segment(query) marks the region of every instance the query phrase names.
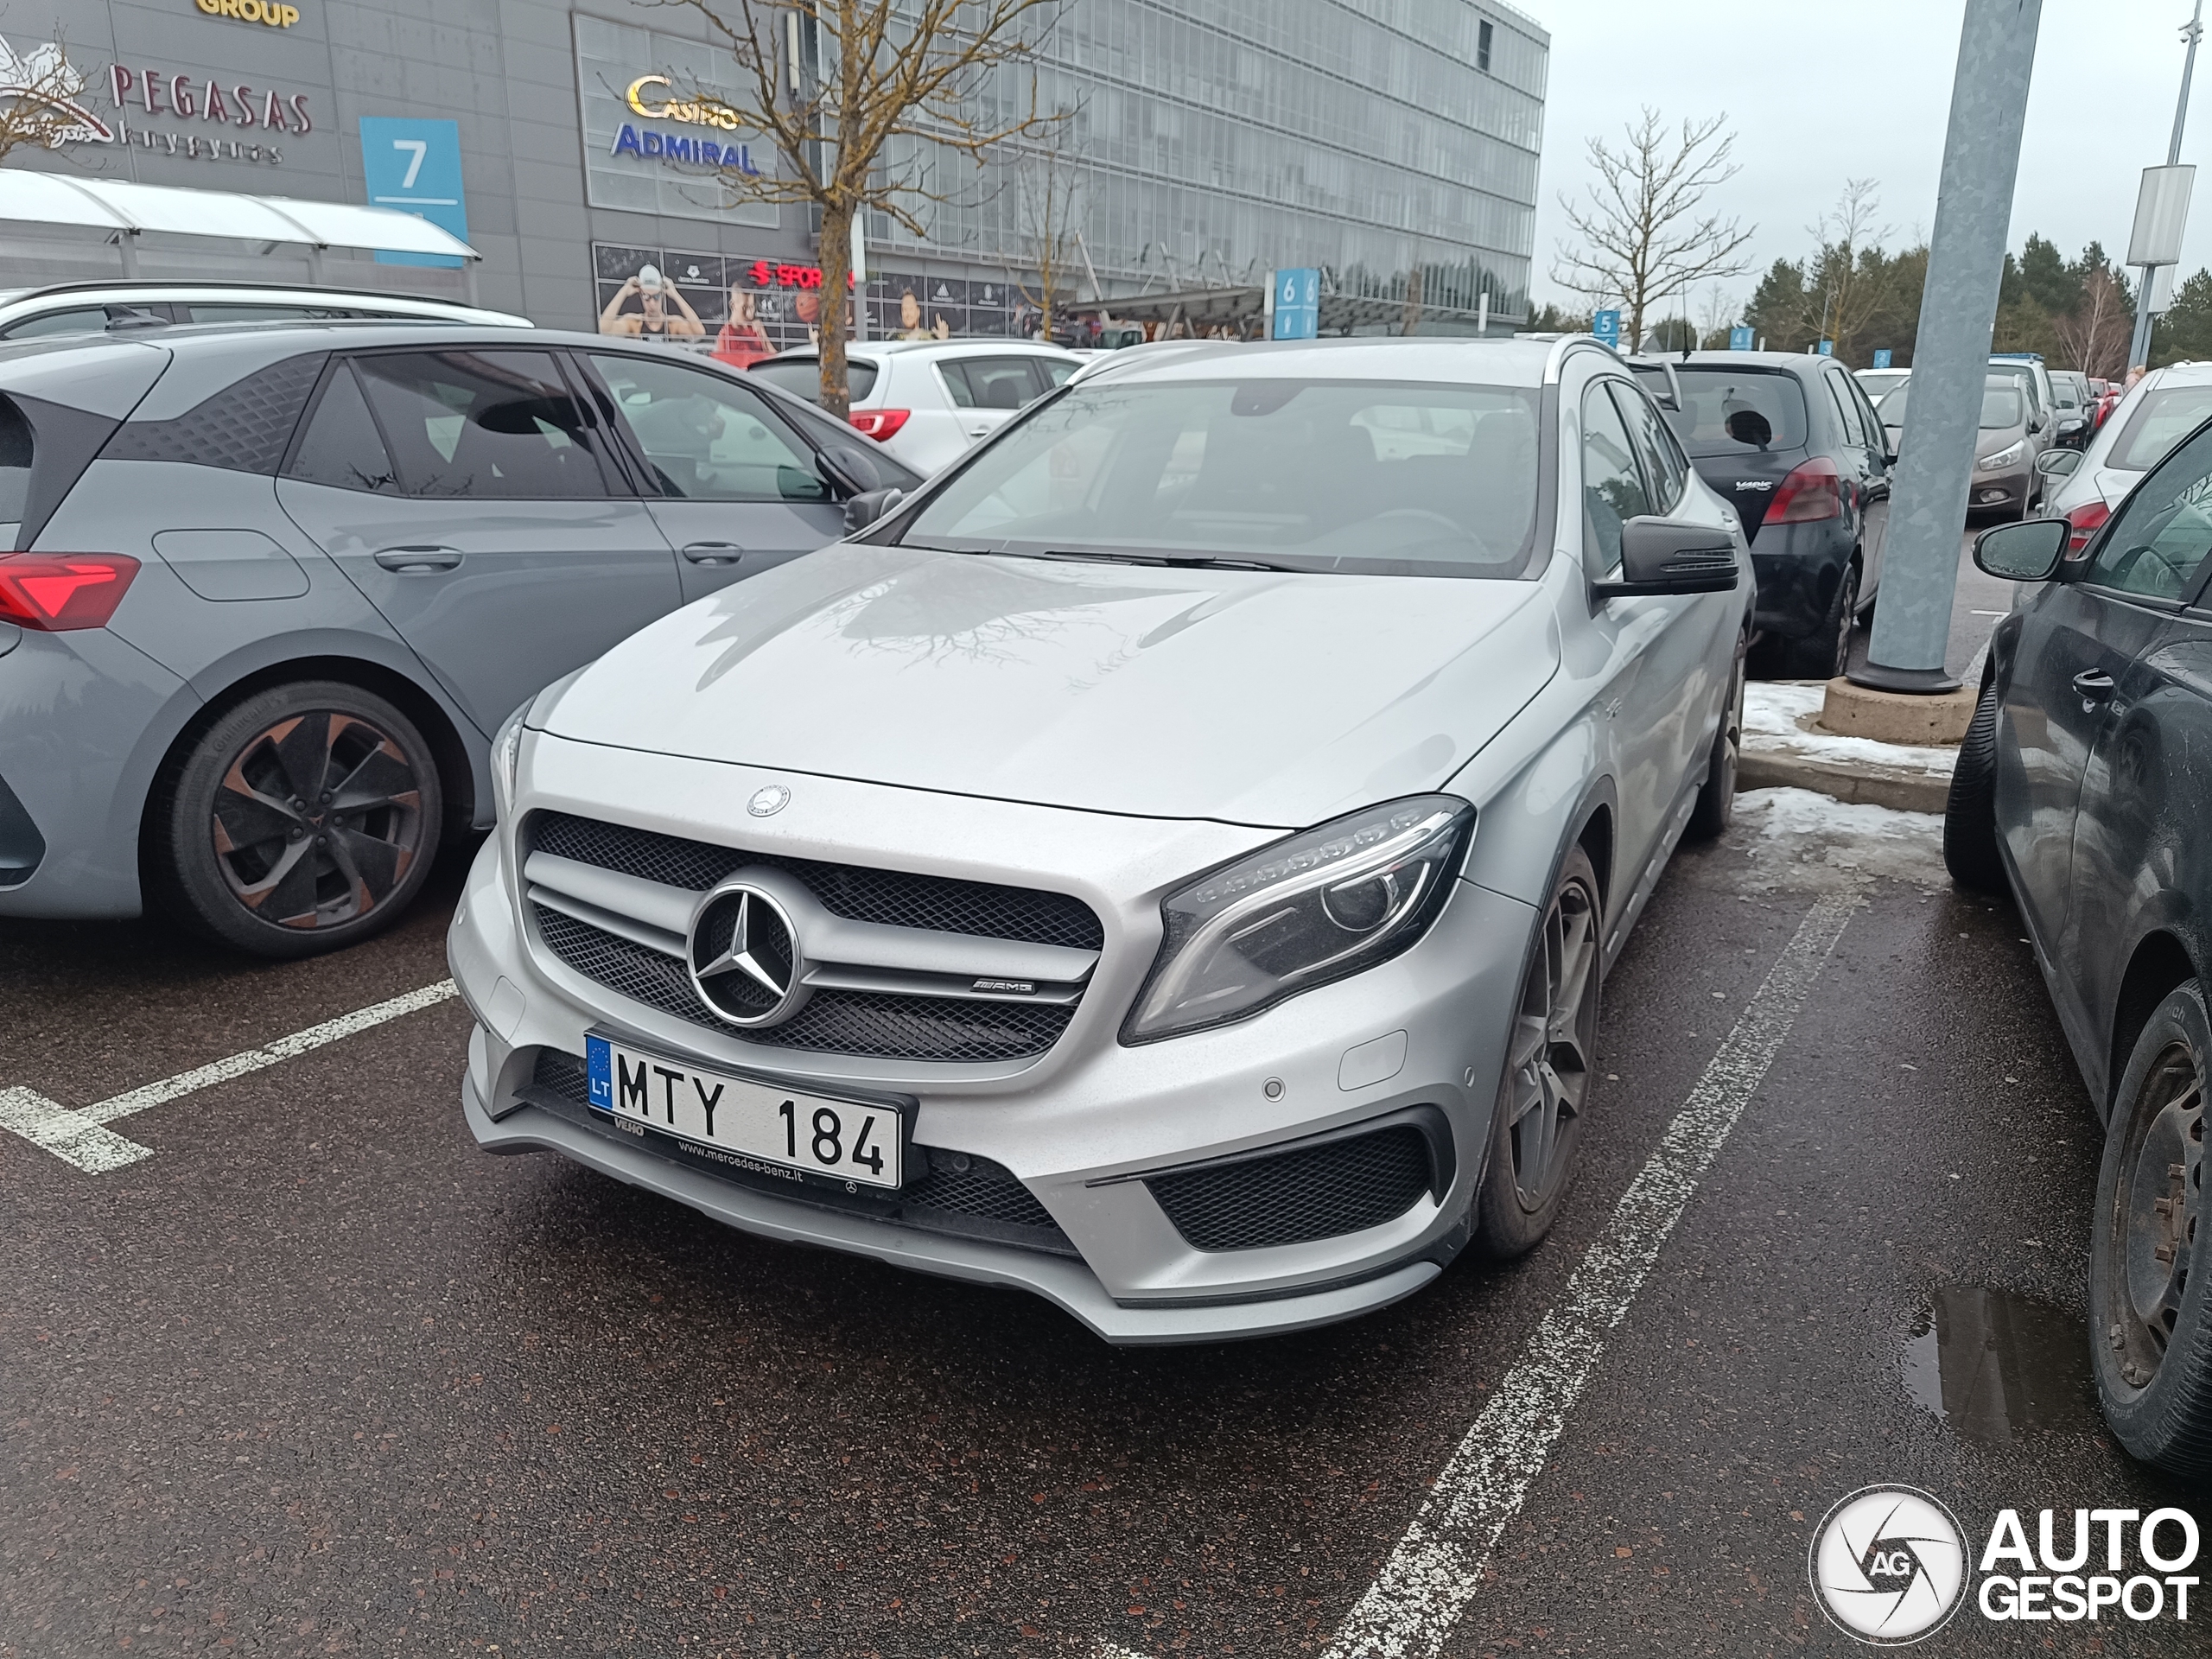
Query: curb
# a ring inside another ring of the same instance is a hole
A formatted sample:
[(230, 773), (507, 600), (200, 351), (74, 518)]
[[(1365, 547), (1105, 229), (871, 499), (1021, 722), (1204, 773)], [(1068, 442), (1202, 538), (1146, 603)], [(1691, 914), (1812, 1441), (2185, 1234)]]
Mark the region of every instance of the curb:
[(1920, 772), (1895, 771), (1875, 766), (1856, 766), (1786, 753), (1760, 753), (1748, 748), (1738, 756), (1738, 792), (1766, 788), (1787, 787), (1810, 790), (1847, 803), (1874, 804), (1898, 810), (1942, 815), (1947, 804), (1950, 780)]

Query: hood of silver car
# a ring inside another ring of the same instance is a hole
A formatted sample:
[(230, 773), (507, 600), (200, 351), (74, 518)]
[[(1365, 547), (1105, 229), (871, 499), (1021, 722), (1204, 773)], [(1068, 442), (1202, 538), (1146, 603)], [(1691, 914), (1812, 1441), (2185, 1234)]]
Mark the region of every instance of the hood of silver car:
[(1126, 814), (1297, 827), (1376, 800), (1437, 788), (1497, 733), (1555, 672), (1558, 646), (1539, 582), (1179, 569), (836, 545), (722, 590), (640, 631), (584, 671), (542, 717), (546, 729), (578, 741), (903, 786)]

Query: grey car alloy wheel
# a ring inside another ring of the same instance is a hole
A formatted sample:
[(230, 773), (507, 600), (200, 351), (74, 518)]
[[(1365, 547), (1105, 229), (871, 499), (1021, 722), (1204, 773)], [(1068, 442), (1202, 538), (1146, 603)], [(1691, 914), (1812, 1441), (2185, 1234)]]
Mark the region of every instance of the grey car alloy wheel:
[(195, 930), (262, 955), (297, 957), (350, 944), (389, 924), (421, 887), (434, 854), (442, 805), (434, 759), (413, 723), (385, 700), (340, 683), (310, 683), (277, 687), (250, 697), (216, 721), (174, 767), (167, 808), (169, 866), (164, 897)]
[(2204, 1198), (2207, 1072), (2212, 1059), (2212, 1029), (2200, 982), (2191, 979), (2167, 996), (2144, 1026), (2113, 1103), (2097, 1189), (2089, 1297), (2094, 1368), (2106, 1415), (2121, 1442), (2138, 1457), (2181, 1472), (2212, 1472), (2212, 1217)]
[(1579, 1153), (1598, 1027), (1600, 966), (1599, 911), (1594, 869), (1579, 846), (1565, 860), (1545, 912), (1516, 1005), (1493, 1122), (1492, 1142), (1478, 1221), (1478, 1236), (1487, 1253), (1507, 1258), (1529, 1250), (1548, 1234), (1573, 1177)]

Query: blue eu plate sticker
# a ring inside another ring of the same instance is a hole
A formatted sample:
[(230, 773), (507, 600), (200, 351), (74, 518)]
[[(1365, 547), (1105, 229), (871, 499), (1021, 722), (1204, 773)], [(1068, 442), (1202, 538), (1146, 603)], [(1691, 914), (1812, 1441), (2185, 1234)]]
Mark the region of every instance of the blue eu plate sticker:
[(605, 1037), (588, 1034), (586, 1039), (589, 1104), (594, 1109), (611, 1112), (613, 1108), (612, 1061), (610, 1044)]

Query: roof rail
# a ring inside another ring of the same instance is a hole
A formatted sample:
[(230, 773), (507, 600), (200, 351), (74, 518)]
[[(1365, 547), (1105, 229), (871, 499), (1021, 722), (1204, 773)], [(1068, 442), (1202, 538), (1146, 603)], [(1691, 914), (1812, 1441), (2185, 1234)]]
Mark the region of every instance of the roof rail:
[(1587, 349), (1603, 353), (1609, 361), (1618, 363), (1623, 359), (1615, 349), (1593, 335), (1586, 334), (1560, 335), (1548, 357), (1543, 376), (1543, 384), (1553, 385), (1559, 383), (1566, 358), (1575, 351)]

